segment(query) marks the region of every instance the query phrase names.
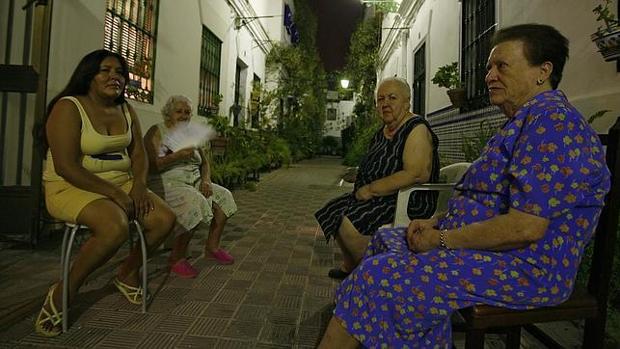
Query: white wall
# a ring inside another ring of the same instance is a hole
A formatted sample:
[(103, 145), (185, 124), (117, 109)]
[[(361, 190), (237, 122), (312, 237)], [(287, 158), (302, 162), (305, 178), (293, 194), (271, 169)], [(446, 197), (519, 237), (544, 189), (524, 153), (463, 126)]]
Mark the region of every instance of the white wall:
[[(413, 86), (413, 61), (415, 51), (425, 42), (426, 90), (426, 112), (437, 110), (450, 105), (446, 90), (431, 84), (431, 80), (438, 67), (459, 60), (460, 12), (460, 2), (456, 0), (406, 0), (401, 3), (400, 17), (391, 14), (384, 19), (383, 28), (395, 28), (409, 27), (408, 31), (401, 31), (394, 40), (393, 48), (390, 52), (385, 65), (379, 73), (379, 79), (395, 75), (406, 78), (409, 83)], [(388, 30), (383, 29), (383, 45), (388, 45)], [(417, 12), (406, 12), (401, 9), (407, 8), (417, 8)], [(406, 43), (402, 42), (402, 37), (406, 37)]]
[[(129, 101), (137, 111), (144, 133), (152, 125), (161, 121), (160, 109), (171, 94), (183, 94), (192, 99), (196, 111), (199, 93), (199, 74), (201, 54), (201, 40), (203, 24), (222, 41), (220, 80), (220, 93), (224, 97), (220, 107), (220, 115), (228, 115), (229, 107), (234, 103), (235, 69), (238, 60), (246, 68), (242, 82), (244, 99), (240, 104), (248, 106), (254, 74), (258, 75), (263, 83), (267, 83), (265, 76), (266, 40), (260, 45), (247, 26), (236, 29), (233, 22), (237, 15), (233, 9), (233, 5), (243, 4), (244, 11), (255, 12), (256, 16), (267, 15), (277, 15), (278, 17), (257, 19), (253, 23), (265, 37), (269, 36), (272, 41), (290, 40), (283, 26), (284, 3), (292, 0), (200, 0), (196, 1), (160, 0), (158, 15), (154, 73), (153, 104)], [(47, 99), (50, 100), (64, 88), (80, 59), (93, 50), (104, 48), (104, 38), (105, 0), (64, 0), (54, 2), (51, 30), (49, 70)], [(16, 159), (16, 144), (18, 140), (18, 119), (19, 94), (8, 93), (7, 139), (5, 144), (3, 164), (23, 162), (25, 182), (29, 180), (34, 95), (28, 96), (25, 135), (27, 139), (23, 159)], [(13, 34), (13, 48), (10, 61), (1, 63), (21, 64), (24, 13), (16, 3), (15, 18), (15, 30)], [(6, 28), (8, 13), (8, 2), (0, 0), (0, 28)], [(6, 34), (0, 35), (0, 56), (4, 57)], [(7, 174), (7, 165), (3, 165), (9, 185), (16, 174)]]
[(336, 108), (336, 120), (326, 120), (324, 124), (325, 131), (323, 136), (332, 136), (337, 138), (341, 138), (341, 133), (342, 129), (346, 128), (351, 124), (353, 117), (353, 109), (355, 102), (346, 100), (345, 101), (333, 102), (329, 102), (326, 107), (327, 109), (332, 108)]
[[(220, 94), (224, 95), (220, 107), (220, 115), (228, 116), (230, 106), (234, 103), (235, 80), (235, 72), (237, 60), (248, 69), (244, 73), (245, 80), (240, 85), (244, 87), (242, 105), (247, 106), (254, 74), (258, 75), (265, 83), (265, 55), (248, 30), (247, 26), (236, 29), (233, 21), (236, 16), (226, 0), (210, 0), (190, 1), (160, 0), (159, 10), (154, 77), (154, 104), (130, 101), (138, 113), (144, 131), (154, 124), (161, 121), (160, 109), (170, 95), (183, 94), (191, 98), (195, 105), (198, 100), (199, 74), (202, 27), (203, 24), (222, 41), (220, 76)], [(49, 100), (64, 87), (80, 58), (90, 51), (103, 47), (105, 9), (105, 1), (75, 0), (71, 1), (58, 1), (54, 3), (50, 61)], [(283, 1), (259, 0), (252, 3), (258, 16), (277, 14), (281, 17), (259, 19), (259, 23), (266, 26), (270, 33), (279, 38), (286, 34), (282, 25)]]
[[(499, 12), (499, 21), (500, 27), (523, 23), (542, 23), (552, 25), (570, 40), (570, 52), (559, 88), (565, 92), (570, 100), (580, 111), (586, 117), (599, 110), (608, 109), (613, 111), (597, 121), (592, 125), (600, 132), (607, 130), (620, 114), (620, 73), (616, 72), (616, 62), (605, 62), (594, 44), (590, 39), (590, 34), (594, 33), (598, 26), (595, 15), (590, 11), (602, 1), (596, 0), (547, 0), (543, 1), (533, 0), (509, 1), (500, 1)], [(614, 13), (617, 6), (617, 1), (612, 1)]]
[[(565, 67), (560, 89), (565, 91), (570, 100), (586, 117), (601, 109), (613, 110), (593, 125), (599, 132), (605, 131), (620, 113), (620, 73), (616, 72), (616, 62), (604, 62), (590, 38), (590, 34), (596, 30), (597, 24), (592, 9), (601, 2), (597, 0), (523, 0), (519, 1), (497, 0), (498, 26), (503, 27), (524, 23), (542, 23), (554, 26), (570, 40), (570, 57)], [(386, 64), (378, 74), (379, 78), (396, 74), (406, 66), (407, 80), (412, 84), (413, 76), (413, 52), (420, 46), (421, 42), (426, 41), (426, 113), (433, 112), (450, 105), (445, 89), (433, 85), (430, 81), (438, 67), (459, 60), (460, 34), (460, 0), (404, 0), (401, 7), (422, 1), (419, 10), (413, 19), (401, 18), (402, 22), (410, 21), (407, 59), (403, 63), (401, 45), (394, 45)], [(383, 23), (383, 27), (393, 26), (391, 22), (387, 21)], [(617, 9), (616, 0), (611, 8)]]

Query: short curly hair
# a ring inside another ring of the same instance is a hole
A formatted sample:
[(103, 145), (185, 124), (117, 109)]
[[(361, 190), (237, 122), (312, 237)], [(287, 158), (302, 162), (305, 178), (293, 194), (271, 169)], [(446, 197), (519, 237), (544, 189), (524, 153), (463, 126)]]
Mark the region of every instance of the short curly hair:
[(385, 78), (380, 81), (379, 82), (376, 87), (375, 96), (376, 97), (379, 87), (383, 84), (389, 82), (394, 82), (398, 84), (403, 94), (406, 99), (410, 99), (411, 97), (411, 89), (406, 79), (400, 77), (394, 76), (393, 77), (389, 77)]
[(174, 107), (177, 102), (183, 102), (187, 104), (190, 108), (191, 109), (193, 109), (192, 105), (192, 101), (187, 97), (183, 95), (174, 95), (169, 97), (167, 101), (162, 108), (161, 111), (163, 118), (165, 121), (169, 120), (170, 116), (171, 113)]
[(569, 40), (560, 33), (557, 29), (552, 26), (532, 23), (533, 24), (522, 24), (504, 28), (496, 32), (492, 39), (492, 47), (507, 41), (521, 41), (524, 46), (524, 55), (530, 65), (539, 65), (547, 61), (553, 63), (553, 69), (549, 78), (552, 88), (556, 90), (562, 78), (562, 75), (565, 64), (569, 56)]

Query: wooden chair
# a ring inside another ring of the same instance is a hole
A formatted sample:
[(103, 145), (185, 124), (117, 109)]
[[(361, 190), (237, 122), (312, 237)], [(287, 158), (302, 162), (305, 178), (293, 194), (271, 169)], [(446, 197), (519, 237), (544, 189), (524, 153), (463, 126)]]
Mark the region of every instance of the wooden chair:
[[(556, 306), (523, 311), (510, 310), (505, 308), (482, 305), (477, 305), (460, 311), (465, 323), (462, 330), (466, 332), (465, 349), (484, 348), (485, 332), (501, 330), (508, 331), (506, 348), (520, 348), (520, 329), (524, 328), (548, 347), (553, 348), (562, 348), (559, 344), (534, 325), (536, 323), (585, 319), (583, 348), (603, 348), (607, 310), (607, 303), (609, 290), (620, 204), (620, 160), (618, 154), (620, 150), (620, 117), (606, 136), (602, 134), (601, 139), (606, 146), (606, 162), (612, 174), (610, 191), (606, 198), (604, 207), (593, 239), (594, 249), (588, 280), (587, 288), (576, 287), (571, 297), (565, 302)], [(460, 326), (455, 326), (455, 331), (458, 331)]]

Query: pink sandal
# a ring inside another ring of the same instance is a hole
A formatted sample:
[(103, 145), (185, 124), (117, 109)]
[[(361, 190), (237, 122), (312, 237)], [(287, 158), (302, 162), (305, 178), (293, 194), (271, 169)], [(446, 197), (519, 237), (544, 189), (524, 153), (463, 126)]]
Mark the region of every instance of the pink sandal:
[(181, 278), (194, 278), (200, 273), (186, 260), (188, 259), (183, 258), (178, 261), (171, 267), (170, 271), (175, 274)]
[(220, 248), (214, 252), (205, 251), (205, 257), (215, 259), (217, 263), (222, 264), (233, 264), (234, 262), (234, 258), (226, 251)]

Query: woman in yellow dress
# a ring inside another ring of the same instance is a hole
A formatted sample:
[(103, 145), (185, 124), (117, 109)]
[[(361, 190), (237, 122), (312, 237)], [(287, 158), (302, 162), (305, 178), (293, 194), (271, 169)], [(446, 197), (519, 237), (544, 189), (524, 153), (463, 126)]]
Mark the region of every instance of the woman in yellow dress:
[[(124, 99), (125, 86), (129, 78), (127, 62), (118, 54), (104, 50), (97, 50), (85, 56), (77, 66), (66, 88), (50, 102), (45, 127), (46, 142), (49, 146), (46, 165), (43, 176), (47, 209), (52, 216), (60, 220), (85, 225), (90, 229), (91, 235), (74, 260), (69, 275), (69, 301), (71, 301), (89, 274), (109, 260), (128, 238), (130, 220), (136, 219), (143, 227), (149, 249), (153, 249), (165, 239), (175, 222), (175, 215), (160, 198), (147, 190), (146, 182), (148, 166), (138, 119), (134, 110)], [(136, 246), (119, 268), (114, 284), (130, 303), (141, 304), (143, 291), (139, 286), (138, 274), (141, 258), (140, 248)], [(58, 311), (62, 303), (62, 282), (58, 281), (50, 289), (35, 324), (36, 331), (42, 335), (52, 337), (61, 333), (62, 313)]]

